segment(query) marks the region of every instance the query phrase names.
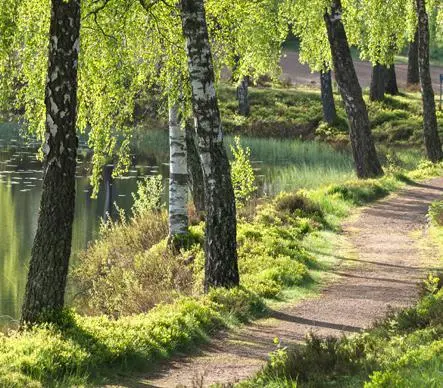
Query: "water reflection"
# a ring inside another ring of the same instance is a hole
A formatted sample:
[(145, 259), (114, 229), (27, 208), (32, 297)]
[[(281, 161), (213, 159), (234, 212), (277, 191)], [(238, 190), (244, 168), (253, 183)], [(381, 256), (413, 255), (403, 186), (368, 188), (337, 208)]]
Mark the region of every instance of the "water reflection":
[[(18, 135), (18, 128), (12, 124), (0, 124), (0, 325), (19, 316), (26, 280), (27, 268), (34, 236), (36, 230), (41, 190), (42, 177), (41, 164), (36, 159), (36, 154), (39, 144), (35, 142), (24, 142)], [(137, 180), (148, 175), (161, 174), (164, 178), (164, 202), (167, 203), (168, 151), (168, 137), (165, 131), (148, 131), (135, 140), (133, 148), (137, 155), (133, 157), (133, 165), (126, 176), (112, 179), (112, 165), (105, 166), (103, 173), (103, 181), (97, 199), (91, 199), (92, 192), (87, 175), (89, 165), (87, 160), (90, 151), (84, 142), (80, 142), (78, 166), (76, 176), (76, 207), (73, 230), (73, 256), (71, 262), (75, 266), (75, 253), (87, 247), (87, 244), (97, 236), (101, 217), (116, 216), (114, 203), (128, 214), (133, 202), (132, 194), (137, 188)], [(326, 145), (317, 143), (305, 143), (295, 140), (283, 140), (243, 138), (242, 143), (250, 147), (253, 164), (261, 195), (273, 195), (283, 190), (292, 190), (303, 187), (310, 188), (347, 179), (353, 176), (352, 160), (349, 154), (338, 152)], [(227, 143), (233, 142), (233, 138), (227, 137)]]

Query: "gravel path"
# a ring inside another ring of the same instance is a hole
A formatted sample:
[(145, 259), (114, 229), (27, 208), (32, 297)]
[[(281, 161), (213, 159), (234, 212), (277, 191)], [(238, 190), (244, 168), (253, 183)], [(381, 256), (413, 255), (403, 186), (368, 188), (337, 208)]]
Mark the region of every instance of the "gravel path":
[(397, 308), (409, 305), (417, 298), (417, 284), (427, 271), (437, 264), (431, 247), (424, 248), (412, 234), (415, 230), (425, 231), (427, 210), (430, 202), (443, 197), (443, 178), (437, 178), (426, 183), (409, 186), (398, 193), (362, 210), (358, 217), (344, 225), (344, 235), (353, 248), (339, 251), (337, 256), (340, 260), (335, 269), (338, 280), (324, 288), (320, 297), (303, 301), (293, 306), (287, 306), (280, 311), (272, 311), (270, 319), (258, 321), (233, 333), (225, 333), (216, 338), (194, 355), (178, 357), (159, 366), (154, 374), (134, 376), (120, 387), (199, 387), (217, 383), (231, 383), (250, 377), (263, 367), (269, 353), (276, 349), (272, 339), (279, 337), (286, 344), (302, 341), (308, 331), (314, 331), (318, 336), (338, 335), (357, 332), (369, 326), (377, 319), (383, 317), (389, 307)]

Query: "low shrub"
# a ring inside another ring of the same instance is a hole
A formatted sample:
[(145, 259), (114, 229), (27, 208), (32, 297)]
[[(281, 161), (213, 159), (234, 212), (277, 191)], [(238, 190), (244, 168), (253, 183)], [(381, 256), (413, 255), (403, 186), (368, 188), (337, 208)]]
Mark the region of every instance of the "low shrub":
[[(157, 212), (146, 213), (141, 217), (134, 217), (129, 220), (123, 219), (119, 222), (108, 222), (101, 230), (98, 239), (89, 245), (87, 250), (80, 252), (77, 258), (77, 264), (73, 271), (71, 280), (79, 291), (79, 299), (77, 305), (81, 310), (85, 310), (85, 300), (88, 308), (97, 313), (106, 313), (114, 316), (121, 313), (134, 313), (139, 303), (138, 298), (141, 292), (141, 284), (148, 285), (149, 289), (143, 292), (145, 298), (143, 302), (144, 307), (151, 307), (164, 300), (159, 298), (165, 295), (161, 291), (163, 287), (161, 276), (154, 284), (150, 285), (148, 280), (153, 278), (152, 274), (144, 272), (148, 266), (157, 274), (165, 269), (165, 275), (173, 276), (166, 269), (172, 270), (179, 265), (174, 263), (175, 259), (164, 250), (156, 255), (152, 253), (148, 258), (154, 260), (158, 266), (152, 264), (142, 263), (147, 251), (164, 239), (168, 234), (167, 215), (165, 211)], [(129, 297), (133, 293), (138, 297)], [(147, 311), (142, 309), (137, 311)]]
[(437, 201), (432, 203), (429, 209), (428, 214), (430, 220), (438, 226), (443, 226), (443, 201)]
[(339, 184), (333, 185), (328, 189), (328, 194), (334, 194), (338, 195), (345, 200), (350, 202), (356, 205), (362, 205), (370, 202), (384, 197), (389, 194), (390, 190), (382, 185), (378, 180), (366, 180), (362, 181), (358, 181), (350, 182), (343, 184)]
[(275, 202), (275, 206), (278, 211), (282, 212), (286, 211), (290, 213), (300, 217), (311, 218), (318, 220), (323, 220), (324, 216), (323, 212), (319, 205), (315, 203), (312, 199), (308, 198), (305, 192), (301, 191), (295, 193), (282, 193), (276, 197)]

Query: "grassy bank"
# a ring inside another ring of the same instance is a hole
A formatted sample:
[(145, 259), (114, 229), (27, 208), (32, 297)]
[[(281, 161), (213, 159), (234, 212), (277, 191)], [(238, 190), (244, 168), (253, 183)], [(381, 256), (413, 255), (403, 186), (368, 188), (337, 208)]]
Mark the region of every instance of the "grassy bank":
[(239, 224), (239, 263), (243, 287), (231, 290), (215, 290), (206, 296), (201, 293), (201, 283), (203, 271), (202, 224), (194, 225), (189, 236), (189, 249), (174, 257), (164, 248), (164, 217), (157, 214), (147, 220), (133, 219), (103, 231), (102, 237), (86, 251), (76, 276), (83, 282), (85, 297), (82, 301), (95, 316), (85, 316), (72, 312), (67, 312), (58, 318), (57, 323), (37, 327), (21, 333), (12, 331), (0, 337), (0, 385), (5, 387), (34, 386), (69, 386), (102, 382), (105, 375), (144, 367), (156, 360), (170, 355), (208, 337), (215, 331), (266, 314), (266, 300), (280, 297), (285, 290), (292, 288), (300, 294), (311, 292), (319, 272), (327, 273), (329, 266), (307, 252), (302, 242), (326, 230), (336, 231), (341, 220), (349, 215), (353, 208), (380, 198), (401, 187), (407, 179), (419, 179), (439, 174), (442, 167), (424, 163), (418, 170), (406, 173), (398, 171), (378, 180), (352, 181), (303, 192), (284, 194), (243, 211)]
[[(219, 89), (220, 105), (224, 127), (227, 133), (232, 133), (244, 135), (283, 138), (321, 139), (337, 145), (344, 145), (348, 143), (348, 130), (345, 111), (340, 96), (335, 93), (338, 118), (336, 123), (330, 126), (322, 122), (322, 108), (319, 90), (305, 87), (293, 88), (270, 87), (266, 88), (250, 88), (251, 115), (246, 118), (238, 115), (234, 88), (222, 84)], [(414, 144), (422, 145), (422, 103), (420, 93), (404, 93), (396, 96), (386, 96), (383, 102), (370, 102), (367, 95), (364, 96), (368, 107), (369, 117), (375, 140), (379, 143), (402, 146)], [(439, 127), (443, 128), (443, 112), (437, 112)]]
[[(289, 350), (280, 349), (271, 355), (271, 362), (259, 375), (247, 382), (238, 385), (243, 388), (252, 387), (324, 387), (328, 386), (377, 388), (400, 387), (439, 387), (443, 385), (443, 292), (443, 271), (437, 268), (425, 281), (421, 289), (422, 296), (416, 306), (391, 314), (372, 328), (360, 334), (339, 339), (333, 338), (322, 340), (312, 336), (308, 338), (305, 344)], [(443, 201), (432, 203), (428, 213), (429, 233), (426, 244), (430, 244), (429, 237), (438, 248), (440, 258), (443, 257)]]
[[(263, 86), (249, 88), (250, 113), (248, 117), (239, 116), (235, 88), (227, 83), (221, 83), (218, 88), (218, 95), (223, 127), (226, 133), (244, 136), (283, 138), (288, 139), (318, 139), (327, 141), (340, 147), (344, 147), (348, 142), (348, 133), (347, 118), (341, 98), (337, 90), (333, 90), (337, 111), (337, 120), (335, 124), (330, 126), (322, 121), (322, 106), (319, 87), (298, 86), (294, 87), (286, 87), (282, 85), (267, 83)], [(368, 108), (369, 117), (375, 140), (379, 143), (402, 146), (422, 145), (422, 101), (420, 92), (403, 92), (397, 96), (386, 95), (382, 102), (369, 102), (368, 91), (364, 91), (364, 98)], [(145, 128), (166, 128), (167, 123), (162, 123), (150, 121), (141, 126)], [(443, 111), (437, 111), (437, 117), (439, 124), (439, 128), (443, 128)]]

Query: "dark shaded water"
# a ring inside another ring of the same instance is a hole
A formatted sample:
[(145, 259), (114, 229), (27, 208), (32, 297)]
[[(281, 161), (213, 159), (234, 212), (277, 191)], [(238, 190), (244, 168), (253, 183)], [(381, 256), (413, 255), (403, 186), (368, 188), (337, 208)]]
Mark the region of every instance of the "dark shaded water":
[[(10, 322), (19, 316), (26, 281), (27, 267), (37, 223), (42, 181), (41, 163), (35, 158), (39, 143), (25, 143), (18, 135), (17, 126), (6, 124), (0, 124), (0, 325)], [(349, 155), (335, 151), (329, 146), (316, 143), (305, 143), (295, 140), (277, 140), (246, 138), (241, 141), (251, 148), (260, 194), (265, 195), (272, 195), (283, 190), (291, 190), (303, 187), (310, 188), (325, 184), (344, 180), (353, 176), (351, 159)], [(70, 264), (75, 265), (75, 253), (87, 247), (88, 243), (97, 236), (101, 218), (114, 202), (129, 215), (133, 200), (131, 193), (137, 190), (137, 180), (149, 175), (163, 174), (166, 187), (168, 171), (168, 140), (167, 133), (159, 131), (151, 131), (135, 140), (134, 149), (138, 150), (131, 169), (127, 175), (114, 180), (111, 185), (102, 185), (97, 199), (90, 199), (91, 190), (87, 176), (88, 166), (84, 156), (90, 153), (85, 143), (80, 141), (79, 157), (76, 181), (76, 207), (73, 236), (73, 256)], [(232, 138), (227, 137), (227, 143), (231, 142)]]

